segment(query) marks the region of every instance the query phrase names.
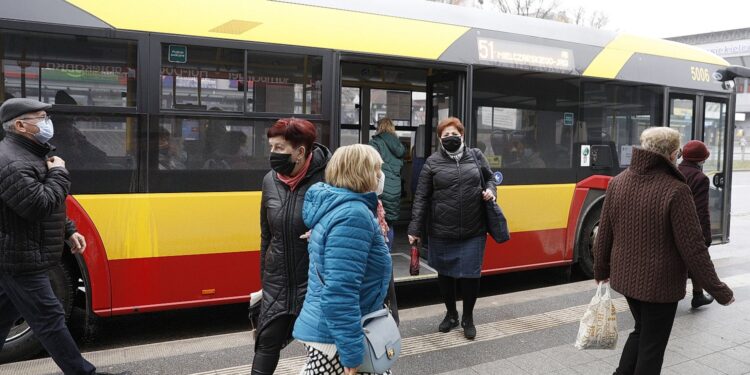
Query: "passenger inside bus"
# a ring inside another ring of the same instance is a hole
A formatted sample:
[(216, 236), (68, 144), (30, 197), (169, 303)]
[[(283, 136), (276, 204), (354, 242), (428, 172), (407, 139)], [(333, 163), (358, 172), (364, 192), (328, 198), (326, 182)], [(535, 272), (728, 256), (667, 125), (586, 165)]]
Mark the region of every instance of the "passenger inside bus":
[(159, 170), (178, 170), (185, 169), (184, 158), (180, 156), (179, 139), (172, 138), (170, 131), (163, 127), (160, 127), (159, 138)]
[(247, 151), (247, 135), (240, 131), (226, 131), (222, 136), (222, 139), (217, 148), (208, 158), (204, 164), (204, 169), (246, 169), (250, 168), (249, 155)]
[[(54, 116), (53, 120), (55, 127), (55, 133), (51, 143), (57, 148), (54, 154), (65, 160), (71, 169), (92, 169), (106, 165), (107, 161), (107, 153), (102, 150), (87, 139), (87, 138), (76, 126), (75, 116), (59, 114)], [(76, 101), (66, 92), (62, 90), (58, 90), (55, 96), (55, 104), (60, 105), (78, 105)]]

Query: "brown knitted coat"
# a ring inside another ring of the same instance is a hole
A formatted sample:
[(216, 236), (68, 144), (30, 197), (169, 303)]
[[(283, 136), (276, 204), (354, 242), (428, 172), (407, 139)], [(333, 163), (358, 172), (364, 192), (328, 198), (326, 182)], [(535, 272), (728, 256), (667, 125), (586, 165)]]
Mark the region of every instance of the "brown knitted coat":
[(729, 303), (733, 295), (732, 291), (720, 281), (707, 251), (690, 189), (686, 184), (684, 177), (669, 160), (657, 153), (635, 148), (630, 167), (614, 178), (609, 185), (603, 207), (598, 234), (594, 249), (594, 271), (596, 280), (610, 279), (610, 287), (626, 296), (645, 302), (666, 303), (680, 301), (685, 295), (688, 269), (696, 280), (721, 304)]

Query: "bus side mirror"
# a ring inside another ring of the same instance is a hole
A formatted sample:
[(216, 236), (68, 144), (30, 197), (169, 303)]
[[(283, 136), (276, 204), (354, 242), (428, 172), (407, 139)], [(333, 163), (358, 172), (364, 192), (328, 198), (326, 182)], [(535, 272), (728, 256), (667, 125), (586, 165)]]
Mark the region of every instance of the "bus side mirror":
[(608, 169), (613, 167), (614, 163), (612, 152), (610, 145), (591, 145), (591, 167), (595, 169)]

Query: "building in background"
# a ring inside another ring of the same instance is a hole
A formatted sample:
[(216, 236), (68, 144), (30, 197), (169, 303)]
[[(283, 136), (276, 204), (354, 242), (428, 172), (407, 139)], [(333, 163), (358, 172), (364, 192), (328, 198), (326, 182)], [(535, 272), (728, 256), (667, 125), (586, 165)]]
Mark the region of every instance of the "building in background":
[[(667, 39), (682, 43), (689, 44), (709, 51), (727, 60), (730, 64), (735, 65), (750, 67), (750, 27), (741, 29), (730, 30), (668, 38)], [(735, 141), (735, 160), (750, 160), (750, 80), (739, 78), (736, 82), (737, 99), (735, 121), (736, 128)]]

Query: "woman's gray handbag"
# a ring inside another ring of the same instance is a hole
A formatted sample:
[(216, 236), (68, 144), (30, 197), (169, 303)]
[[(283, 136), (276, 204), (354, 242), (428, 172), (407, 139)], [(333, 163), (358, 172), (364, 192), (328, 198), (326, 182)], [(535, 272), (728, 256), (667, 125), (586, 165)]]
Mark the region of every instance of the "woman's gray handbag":
[(363, 316), (361, 320), (365, 337), (365, 353), (363, 362), (358, 369), (358, 372), (365, 372), (378, 374), (382, 374), (390, 369), (398, 358), (401, 350), (401, 337), (396, 323), (388, 308), (384, 308)]
[[(361, 320), (364, 337), (365, 351), (363, 362), (359, 367), (357, 371), (366, 373), (381, 374), (389, 370), (398, 358), (401, 350), (401, 337), (400, 332), (396, 323), (388, 308), (384, 308), (363, 316)], [(317, 268), (316, 264), (311, 257), (310, 262), (316, 274), (322, 285), (326, 284)]]

